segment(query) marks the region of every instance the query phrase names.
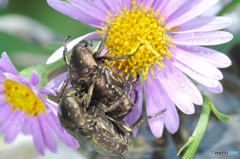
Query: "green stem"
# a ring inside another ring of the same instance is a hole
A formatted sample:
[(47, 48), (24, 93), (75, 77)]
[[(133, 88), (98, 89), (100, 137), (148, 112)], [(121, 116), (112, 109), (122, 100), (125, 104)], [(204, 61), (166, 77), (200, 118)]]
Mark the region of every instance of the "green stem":
[(44, 63), (37, 66), (31, 67), (29, 67), (21, 71), (20, 74), (25, 76), (29, 78), (30, 78), (33, 70), (34, 70), (38, 73), (40, 80), (40, 82), (37, 87), (39, 88), (41, 87), (45, 87), (47, 85), (48, 81), (48, 75), (56, 69), (60, 67), (65, 65), (65, 63), (63, 59), (61, 59), (51, 64), (48, 64), (48, 65)]
[(229, 4), (224, 7), (217, 15), (217, 16), (221, 16), (226, 13), (229, 12), (238, 5), (239, 2), (240, 4), (240, 0), (232, 0)]
[(203, 98), (204, 102), (202, 106), (202, 110), (200, 118), (195, 130), (191, 138), (192, 141), (191, 142), (187, 147), (185, 152), (182, 158), (183, 159), (189, 159), (193, 158), (194, 155), (201, 141), (206, 129), (208, 122), (211, 110), (211, 107), (209, 105), (209, 99), (205, 96), (203, 96)]

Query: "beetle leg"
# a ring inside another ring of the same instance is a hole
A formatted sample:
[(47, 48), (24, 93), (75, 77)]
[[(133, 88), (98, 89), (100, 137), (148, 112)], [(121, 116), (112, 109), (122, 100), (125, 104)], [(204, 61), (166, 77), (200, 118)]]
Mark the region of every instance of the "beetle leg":
[(94, 59), (97, 60), (98, 59), (103, 48), (107, 40), (108, 33), (110, 28), (110, 26), (108, 26), (108, 29), (105, 37), (101, 42), (99, 45), (98, 49), (97, 50), (93, 55)]
[(64, 82), (61, 88), (59, 95), (58, 101), (59, 103), (61, 99), (65, 89), (66, 89), (67, 83), (68, 85), (69, 74), (67, 74), (67, 77)]
[(88, 108), (89, 104), (90, 104), (93, 92), (94, 86), (96, 82), (97, 78), (98, 80), (98, 74), (95, 79), (94, 77), (94, 80), (91, 86), (89, 87), (87, 95), (86, 93), (83, 98), (84, 98), (84, 107), (87, 108)]
[(67, 36), (64, 41), (63, 44), (64, 49), (63, 54), (64, 60), (68, 66), (69, 63), (68, 54), (68, 52), (66, 46), (66, 42), (70, 37), (71, 36)]
[(107, 116), (108, 119), (117, 125), (117, 127), (119, 127), (122, 131), (127, 132), (131, 132), (132, 130), (132, 126), (125, 122), (121, 120), (119, 120), (116, 118), (109, 116)]
[(106, 105), (98, 101), (94, 100), (93, 100), (90, 102), (95, 104), (94, 105), (99, 109), (105, 112), (107, 112), (108, 108)]
[(165, 109), (160, 112), (156, 114), (146, 117), (140, 117), (132, 126), (132, 131), (139, 127), (142, 123), (148, 119), (155, 117), (165, 112), (167, 110)]
[(129, 90), (127, 94), (128, 95), (124, 95), (113, 104), (110, 106), (109, 107), (107, 111), (112, 111), (113, 110), (122, 102), (128, 97), (132, 89), (132, 85), (130, 84)]
[(132, 83), (130, 84), (135, 85), (137, 82), (138, 84), (138, 82), (140, 78), (139, 72), (138, 74), (137, 72), (137, 77), (136, 81), (135, 81)]
[(105, 56), (101, 56), (97, 58), (97, 60), (106, 59), (110, 61), (120, 60), (129, 58), (137, 53), (140, 48), (143, 44), (141, 43), (138, 47), (134, 53), (127, 55), (119, 56), (119, 57)]
[(135, 93), (135, 95), (136, 95), (134, 100), (134, 104), (137, 102), (138, 98), (138, 91), (134, 89), (133, 89)]
[(132, 126), (125, 122), (121, 120), (117, 120), (119, 119), (113, 117), (107, 116), (107, 118), (116, 124), (119, 128), (125, 132), (131, 132), (137, 128), (145, 121), (148, 119), (155, 117), (161, 114), (167, 110), (165, 108), (164, 110), (156, 114), (146, 117), (140, 117)]

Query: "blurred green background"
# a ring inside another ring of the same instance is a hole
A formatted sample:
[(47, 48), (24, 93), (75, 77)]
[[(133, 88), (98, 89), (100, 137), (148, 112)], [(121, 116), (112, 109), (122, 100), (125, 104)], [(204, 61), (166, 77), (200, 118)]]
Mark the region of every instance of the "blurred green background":
[[(33, 66), (46, 62), (47, 58), (56, 50), (61, 46), (65, 37), (70, 35), (73, 39), (96, 30), (97, 29), (58, 12), (49, 6), (45, 0), (10, 0), (7, 6), (0, 8), (0, 53), (6, 51), (12, 61), (19, 71), (26, 67)], [(233, 63), (231, 67), (222, 70), (224, 78), (221, 82), (224, 88), (224, 92), (220, 94), (215, 94), (201, 90), (201, 93), (206, 94), (211, 100), (219, 111), (232, 117), (232, 121), (225, 123), (216, 120), (214, 115), (210, 117), (209, 125), (196, 155), (196, 159), (202, 159), (223, 158), (227, 156), (210, 156), (210, 150), (238, 151), (240, 155), (240, 129), (239, 125), (240, 117), (240, 50), (240, 5), (239, 7), (240, 0), (220, 0), (216, 5), (202, 15), (209, 16), (221, 15), (232, 18), (233, 24), (225, 29), (234, 35), (234, 39), (228, 43), (210, 47), (228, 55), (231, 59)], [(171, 135), (166, 131), (164, 131), (163, 137), (158, 139), (154, 137), (150, 131), (147, 123), (140, 128), (138, 135), (127, 154), (127, 158), (135, 157), (138, 158), (161, 158), (172, 159), (181, 157), (176, 157), (177, 151), (181, 148), (193, 131), (199, 118), (201, 107), (196, 106), (196, 113), (191, 116), (179, 113), (181, 126), (176, 134)], [(58, 154), (54, 154), (46, 149), (46, 157), (40, 157), (35, 150), (31, 138), (19, 134), (18, 140), (10, 145), (5, 144), (3, 140), (0, 140), (0, 159), (2, 154), (5, 157), (22, 159), (39, 159), (44, 158), (48, 159), (83, 158), (94, 158), (92, 159), (103, 158), (95, 152), (83, 146), (77, 150), (71, 149), (59, 142)], [(238, 157), (240, 156), (230, 156), (230, 158)]]
[[(49, 6), (45, 0), (10, 0), (8, 5), (4, 8), (0, 8), (0, 52), (6, 51), (16, 66), (18, 70), (20, 70), (25, 67), (29, 65), (39, 64), (43, 62), (58, 48), (61, 46), (63, 41), (65, 37), (70, 35), (73, 39), (83, 35), (90, 32), (96, 31), (96, 29), (86, 24), (69, 17), (58, 12)], [(30, 55), (34, 61), (34, 62), (29, 59), (29, 64), (28, 62), (29, 54), (36, 55), (37, 59), (34, 60), (34, 56)], [(16, 17), (16, 15), (23, 16), (23, 17)], [(12, 21), (9, 24), (5, 24), (10, 21)], [(2, 23), (6, 23), (3, 25), (6, 27), (3, 27)], [(23, 61), (25, 57), (27, 60)], [(16, 60), (16, 54), (18, 58)], [(24, 17), (25, 19), (21, 19)], [(21, 58), (18, 56), (22, 56)]]

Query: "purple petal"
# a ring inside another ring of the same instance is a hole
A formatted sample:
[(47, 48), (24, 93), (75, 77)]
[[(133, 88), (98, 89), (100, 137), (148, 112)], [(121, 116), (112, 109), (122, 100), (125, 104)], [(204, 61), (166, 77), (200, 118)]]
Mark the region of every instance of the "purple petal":
[(233, 38), (232, 34), (229, 33), (224, 31), (213, 31), (209, 32), (198, 32), (186, 33), (175, 35), (171, 37), (174, 41), (173, 40), (173, 44), (186, 45), (213, 45), (222, 44), (228, 42)]
[(54, 96), (58, 96), (57, 95), (52, 89), (45, 87), (43, 87), (39, 89), (39, 92), (42, 94), (50, 94)]
[[(62, 86), (64, 82), (64, 80), (59, 86), (57, 89), (57, 92), (60, 92), (62, 88)], [(71, 82), (69, 81), (65, 89), (69, 88), (71, 86)]]
[[(153, 79), (151, 75), (149, 77), (150, 81), (146, 80), (144, 82), (145, 97), (146, 103), (147, 116), (153, 115), (162, 111), (165, 109), (167, 109), (167, 105), (162, 104), (163, 101), (161, 93), (163, 88), (157, 83), (156, 83), (155, 79)], [(149, 119), (148, 120), (149, 125), (152, 132), (154, 136), (158, 137), (158, 138), (162, 136), (163, 131), (164, 127), (163, 118), (162, 120), (162, 115), (159, 115), (159, 116)]]
[(50, 80), (46, 86), (47, 87), (55, 91), (56, 93), (57, 91), (57, 89), (59, 86), (67, 77), (68, 72), (65, 72), (57, 76), (51, 80)]
[(33, 69), (30, 79), (31, 84), (35, 86), (40, 82), (40, 79), (38, 73), (34, 70)]
[(9, 127), (6, 132), (5, 138), (5, 142), (9, 144), (13, 142), (19, 133), (22, 129), (25, 122), (26, 117), (25, 119), (26, 111), (25, 113), (21, 112), (15, 117), (15, 118)]
[(164, 0), (167, 2), (165, 3), (161, 3), (164, 5), (159, 6), (158, 10), (161, 14), (162, 15), (164, 20), (170, 17), (179, 7), (184, 1), (185, 0)]
[(99, 20), (104, 21), (106, 20), (107, 13), (102, 11), (103, 10), (92, 1), (86, 0), (80, 0), (82, 1), (76, 0), (69, 0), (70, 4), (71, 3), (78, 8), (79, 8), (86, 13)]
[(203, 101), (202, 96), (197, 88), (189, 79), (184, 73), (177, 68), (171, 65), (172, 64), (168, 61), (164, 63), (170, 68), (168, 69), (175, 73), (172, 77), (173, 79), (174, 77), (175, 82), (179, 82), (178, 83), (181, 91), (187, 95), (185, 96), (189, 98), (189, 100), (198, 105), (202, 105)]
[(142, 2), (144, 5), (144, 6), (148, 5), (146, 6), (153, 7), (152, 4), (153, 4), (155, 0), (142, 0)]
[(168, 0), (163, 0), (159, 1), (156, 1), (155, 5), (154, 6), (154, 10), (155, 10), (159, 11), (161, 16), (165, 15), (164, 14), (162, 11), (162, 9), (168, 2)]
[(189, 99), (188, 93), (187, 95), (185, 92), (183, 87), (182, 89), (182, 83), (181, 83), (178, 81), (182, 79), (177, 79), (180, 77), (177, 77), (180, 72), (177, 72), (177, 73), (170, 69), (169, 66), (166, 65), (166, 67), (160, 71), (156, 71), (158, 70), (155, 68), (154, 69), (154, 74), (156, 74), (156, 79), (158, 80), (159, 84), (161, 84), (171, 99), (180, 110), (186, 114), (193, 114), (195, 111), (193, 104)]
[(174, 27), (184, 23), (198, 16), (204, 12), (218, 2), (218, 0), (210, 0), (212, 1), (206, 0), (188, 0), (190, 1), (186, 1), (180, 6), (178, 8), (166, 21), (166, 26), (171, 27), (169, 28)]
[[(137, 93), (138, 98), (136, 104), (135, 102), (133, 109), (132, 107), (132, 111), (124, 118), (124, 121), (131, 125), (132, 125), (138, 120), (141, 115), (142, 111), (142, 88), (141, 81), (140, 81), (135, 85), (134, 85), (132, 89), (137, 91), (138, 95)], [(130, 94), (130, 96), (133, 100), (134, 101), (136, 96), (135, 93), (135, 91), (132, 91)], [(137, 129), (133, 131), (134, 136), (136, 136), (137, 130)], [(131, 79), (130, 80), (131, 82)]]
[(23, 75), (20, 75), (16, 76), (20, 79), (18, 80), (21, 80), (21, 83), (27, 85), (29, 88), (31, 86), (31, 82), (30, 82), (29, 78)]
[(57, 116), (56, 108), (54, 106), (56, 103), (50, 100), (43, 98), (45, 97), (40, 96), (40, 98), (43, 102), (48, 110), (52, 112)]
[(96, 18), (89, 14), (86, 10), (82, 10), (82, 8), (79, 8), (71, 4), (58, 0), (47, 0), (47, 2), (51, 7), (64, 14), (80, 21), (95, 27), (99, 28), (103, 27), (101, 25), (101, 23), (104, 22)]
[(35, 86), (30, 86), (30, 90), (35, 93), (37, 98), (39, 98), (39, 89)]
[(0, 110), (0, 122), (4, 121), (5, 119), (8, 120), (7, 118), (11, 115), (12, 112), (10, 111), (11, 109), (8, 103), (3, 104), (5, 105), (1, 105)]
[(60, 140), (70, 147), (75, 148), (80, 147), (80, 146), (77, 140), (70, 135), (65, 129), (63, 129), (64, 139), (62, 138), (60, 138)]
[[(77, 44), (82, 40), (86, 40), (93, 39), (101, 38), (103, 35), (104, 34), (100, 34), (96, 32), (92, 32), (92, 33), (87, 34), (83, 36), (77, 38), (68, 43), (67, 46), (66, 45), (68, 51), (70, 50)], [(62, 47), (58, 49), (58, 50), (53, 53), (47, 61), (46, 64), (49, 64), (54, 62), (63, 57), (63, 49), (64, 51), (63, 45)]]
[(2, 55), (2, 60), (6, 62), (5, 63), (8, 65), (6, 66), (10, 68), (7, 69), (11, 70), (11, 73), (15, 75), (19, 75), (19, 74), (15, 67), (14, 66), (6, 53), (7, 52), (3, 52)]
[(216, 67), (220, 68), (224, 68), (230, 66), (231, 64), (231, 60), (225, 55), (219, 52), (208, 48), (197, 46), (185, 46), (178, 45), (177, 48), (179, 48), (185, 51), (200, 57), (204, 58), (205, 61), (211, 64)]
[[(121, 7), (120, 3), (118, 2), (120, 1), (116, 1), (109, 0), (105, 1), (105, 2), (110, 9), (112, 9), (117, 15), (119, 13), (117, 7)], [(110, 11), (110, 10), (109, 9), (109, 11)]]
[(53, 114), (55, 113), (49, 112), (49, 115), (46, 116), (47, 120), (49, 123), (49, 124), (54, 132), (56, 133), (59, 138), (63, 136), (61, 126), (58, 119), (56, 115)]
[[(121, 0), (122, 3), (122, 8), (124, 8), (126, 4), (128, 6), (126, 7), (128, 11), (130, 7), (130, 0)], [(104, 0), (100, 0), (100, 1), (104, 1)], [(148, 1), (152, 1), (152, 0), (148, 0)], [(99, 1), (99, 0), (98, 0)], [(108, 10), (109, 10), (109, 9)]]
[[(158, 109), (156, 112), (152, 112), (152, 114), (157, 113), (165, 109), (167, 110), (162, 114), (160, 116), (169, 132), (173, 134), (174, 133), (178, 130), (179, 124), (179, 117), (175, 106), (171, 99), (169, 97), (164, 89), (160, 83), (155, 79), (150, 76), (151, 81), (147, 81), (146, 79), (145, 83), (148, 84), (145, 86), (145, 90), (149, 90), (149, 93), (151, 97), (149, 97), (156, 101), (151, 105), (147, 104), (147, 112), (150, 111), (151, 111), (152, 107), (158, 107)], [(151, 102), (149, 103), (153, 102), (148, 98), (146, 96), (146, 103)], [(152, 123), (150, 118), (149, 123), (150, 126)], [(146, 86), (149, 85), (150, 85), (150, 87)], [(154, 126), (157, 127), (157, 126), (158, 125)], [(158, 131), (155, 132), (158, 133)]]
[[(6, 78), (4, 74), (5, 73), (1, 71), (1, 68), (0, 70), (0, 79), (5, 79)], [(0, 58), (0, 60), (1, 60), (1, 59)], [(0, 82), (1, 82), (1, 81), (0, 80)]]
[(12, 122), (13, 123), (14, 118), (20, 113), (22, 113), (18, 110), (14, 109), (13, 112), (12, 110), (10, 114), (9, 112), (9, 116), (7, 116), (5, 120), (3, 122), (0, 127), (0, 132), (3, 132), (7, 130), (9, 126), (9, 124), (10, 126)]
[(222, 29), (228, 26), (232, 23), (232, 20), (229, 18), (223, 17), (207, 16), (205, 17), (197, 17), (183, 24), (178, 26), (179, 30), (168, 31), (168, 33), (174, 34), (179, 33), (197, 32), (212, 31)]
[(1, 59), (0, 60), (0, 70), (3, 72), (10, 72), (9, 69), (8, 65), (5, 63), (6, 62)]
[(21, 79), (20, 81), (18, 77), (10, 73), (5, 73), (3, 74), (7, 77), (5, 78), (18, 82), (19, 84), (23, 84), (22, 83)]
[(57, 151), (57, 144), (55, 136), (51, 128), (48, 123), (48, 121), (44, 118), (48, 115), (42, 116), (44, 115), (39, 115), (38, 118), (38, 120), (40, 124), (41, 132), (42, 130), (43, 139), (45, 146), (49, 148), (52, 152), (56, 153)]
[(96, 5), (97, 6), (102, 9), (102, 10), (104, 13), (108, 13), (110, 10), (111, 9), (107, 7), (105, 1), (106, 0), (94, 0), (94, 2)]
[(179, 126), (179, 118), (176, 107), (175, 106), (171, 100), (168, 96), (166, 92), (164, 92), (162, 100), (163, 98), (166, 106), (167, 104), (167, 109), (162, 115), (163, 120), (166, 127), (169, 132), (173, 134), (178, 130)]
[(79, 147), (79, 145), (76, 140), (77, 139), (75, 139), (69, 134), (64, 129), (60, 124), (58, 117), (54, 115), (54, 114), (50, 112), (50, 115), (48, 116), (47, 117), (50, 125), (61, 141), (70, 147), (74, 148)]
[(200, 86), (202, 86), (208, 90), (212, 92), (217, 94), (222, 92), (223, 90), (222, 84), (218, 81), (218, 83), (217, 87), (207, 87), (203, 85)]
[[(6, 101), (5, 100), (5, 96), (1, 95), (3, 96), (0, 96), (0, 108), (6, 106), (4, 105), (8, 105), (10, 104)], [(9, 107), (10, 109), (10, 106)]]
[(178, 48), (171, 48), (169, 49), (173, 54), (173, 59), (176, 59), (176, 63), (177, 62), (184, 64), (195, 71), (207, 77), (212, 79), (219, 80), (223, 78), (223, 76), (221, 72), (218, 69), (207, 62), (206, 62), (204, 58), (197, 56), (194, 55), (188, 52), (186, 52)]
[(31, 119), (30, 121), (29, 117), (30, 116), (26, 117), (25, 123), (23, 127), (23, 133), (26, 135), (30, 135), (31, 133)]
[(214, 80), (207, 77), (197, 72), (184, 64), (183, 64), (180, 62), (176, 60), (171, 59), (171, 63), (176, 67), (178, 68), (193, 79), (194, 80), (206, 86), (212, 87), (216, 87), (217, 85), (217, 80)]
[(35, 116), (35, 118), (30, 115), (29, 118), (30, 121), (31, 119), (31, 132), (33, 139), (35, 147), (39, 154), (43, 156), (44, 154), (44, 145), (43, 136), (39, 123), (38, 119)]

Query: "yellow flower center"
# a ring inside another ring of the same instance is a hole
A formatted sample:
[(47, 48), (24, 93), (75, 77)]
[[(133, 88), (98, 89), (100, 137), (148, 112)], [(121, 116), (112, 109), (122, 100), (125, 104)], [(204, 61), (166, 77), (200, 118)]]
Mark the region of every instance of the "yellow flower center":
[[(169, 46), (172, 47), (174, 46), (168, 42), (173, 40), (167, 36), (165, 30), (172, 29), (164, 26), (164, 22), (163, 18), (158, 11), (154, 12), (153, 8), (149, 8), (141, 3), (139, 8), (136, 5), (136, 1), (131, 1), (133, 7), (127, 11), (127, 5), (125, 5), (124, 11), (120, 11), (118, 7), (119, 13), (118, 15), (109, 13), (106, 21), (107, 25), (101, 30), (96, 31), (106, 35), (108, 30), (107, 40), (105, 45), (107, 49), (109, 56), (117, 57), (134, 53), (137, 49), (140, 44), (143, 44), (135, 55), (130, 58), (121, 60), (113, 61), (108, 61), (107, 64), (111, 67), (116, 66), (114, 71), (117, 69), (121, 71), (120, 76), (124, 72), (135, 77), (137, 73), (139, 73), (146, 77), (150, 69), (153, 76), (153, 71), (152, 69), (155, 65), (159, 70), (165, 66), (162, 61), (165, 58), (170, 60), (171, 54), (168, 49)], [(128, 81), (128, 76), (126, 78)]]
[(28, 114), (32, 114), (35, 118), (39, 113), (41, 111), (45, 111), (46, 109), (43, 102), (42, 102), (40, 98), (37, 98), (35, 93), (31, 91), (28, 87), (22, 84), (19, 84), (19, 83), (12, 80), (6, 79), (4, 83), (4, 95), (6, 95), (5, 100), (9, 102), (11, 107), (12, 107), (12, 111), (15, 109), (25, 110), (27, 112), (27, 116)]

